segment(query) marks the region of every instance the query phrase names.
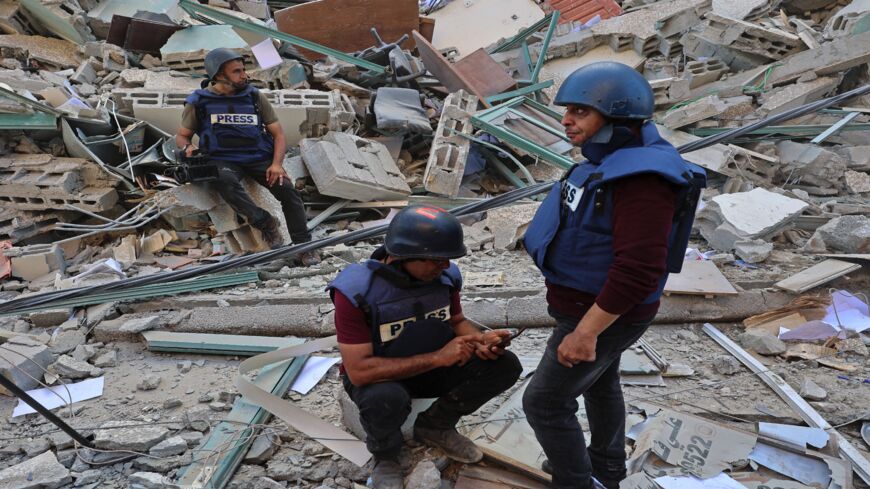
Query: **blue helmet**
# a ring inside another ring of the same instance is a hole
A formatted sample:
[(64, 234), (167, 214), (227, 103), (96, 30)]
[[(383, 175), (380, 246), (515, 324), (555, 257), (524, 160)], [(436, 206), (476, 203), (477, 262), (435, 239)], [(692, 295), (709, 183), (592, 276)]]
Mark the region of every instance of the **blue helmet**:
[(627, 65), (615, 62), (604, 61), (589, 64), (574, 71), (562, 84), (558, 91), (554, 103), (561, 106), (573, 104), (594, 108), (607, 118), (645, 120), (651, 118), (654, 110), (654, 96), (649, 83), (641, 74)]
[(210, 51), (205, 57), (204, 66), (209, 80), (212, 80), (219, 73), (222, 66), (227, 62), (234, 60), (240, 60), (244, 61), (244, 56), (231, 49), (225, 48), (217, 48)]

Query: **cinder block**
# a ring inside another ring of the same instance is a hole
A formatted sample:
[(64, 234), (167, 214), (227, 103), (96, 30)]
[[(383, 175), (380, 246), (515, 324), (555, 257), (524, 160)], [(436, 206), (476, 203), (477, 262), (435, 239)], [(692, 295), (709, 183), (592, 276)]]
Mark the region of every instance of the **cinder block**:
[(473, 129), (469, 121), (472, 113), (476, 111), (478, 103), (478, 97), (461, 90), (448, 95), (445, 101), (438, 126), (435, 133), (423, 179), (424, 188), (431, 192), (453, 197), (458, 194), (465, 168), (470, 146), (470, 140), (461, 135), (472, 135)]
[(12, 276), (28, 280), (33, 280), (49, 273), (55, 270), (65, 272), (66, 266), (62, 249), (57, 246), (34, 245), (32, 246), (11, 248), (3, 251), (3, 254), (11, 259), (11, 272)]
[(654, 80), (650, 81), (650, 85), (653, 90), (655, 105), (658, 108), (670, 106), (687, 97), (689, 93), (689, 80), (678, 78), (666, 78), (664, 79)]
[(0, 158), (0, 202), (4, 208), (22, 210), (49, 210), (62, 209), (65, 204), (69, 203), (90, 211), (100, 212), (111, 208), (117, 201), (118, 195), (112, 187), (117, 182), (96, 165), (84, 159), (76, 158), (57, 158), (47, 154), (35, 154)]
[(685, 68), (684, 78), (688, 79), (690, 88), (694, 89), (699, 86), (716, 81), (720, 78), (722, 74), (728, 72), (729, 68), (722, 61), (715, 58), (707, 58), (702, 61), (687, 61)]
[(779, 60), (795, 51), (802, 43), (799, 37), (790, 33), (776, 29), (765, 28), (758, 25), (708, 12), (705, 16), (707, 23), (703, 30), (702, 36), (715, 44), (721, 45), (747, 53), (762, 56), (774, 60)]
[(659, 44), (658, 49), (665, 57), (672, 58), (681, 55), (683, 51), (683, 47), (680, 41), (681, 37), (681, 34), (677, 34), (670, 37), (659, 37)]
[(392, 158), (386, 146), (377, 142), (338, 132), (330, 132), (321, 139), (303, 139), (300, 143), (301, 155), (320, 193), (331, 196), (359, 201), (388, 200), (402, 199), (411, 193), (410, 188)]
[[(24, 390), (28, 390), (40, 387), (37, 380), (41, 380), (45, 369), (54, 362), (54, 358), (49, 348), (45, 345), (29, 338), (22, 336), (17, 336), (6, 341), (0, 349), (0, 374), (12, 381), (15, 385)], [(11, 395), (8, 390), (0, 385), (0, 394)]]

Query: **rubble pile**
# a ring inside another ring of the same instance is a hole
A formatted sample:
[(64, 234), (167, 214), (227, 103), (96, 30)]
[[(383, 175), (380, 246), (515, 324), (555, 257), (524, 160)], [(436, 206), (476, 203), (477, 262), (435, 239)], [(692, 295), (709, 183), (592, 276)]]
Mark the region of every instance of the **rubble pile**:
[[(270, 249), (264, 237), (205, 182), (191, 182), (175, 152), (185, 98), (205, 81), (204, 54), (221, 46), (242, 55), (250, 82), (268, 98), (281, 125), (288, 149), (283, 166), (302, 195), (315, 241), (387, 223), (397, 210), (415, 203), (453, 208), (558, 178), (583, 155), (563, 137), (560, 107), (550, 104), (561, 82), (575, 69), (596, 61), (615, 60), (639, 70), (653, 87), (659, 133), (676, 147), (870, 84), (870, 2), (797, 0), (447, 1), (272, 0), (123, 2), (115, 0), (0, 0), (0, 302), (198, 267)], [(232, 468), (214, 488), (361, 487), (368, 473), (290, 427), (250, 415), (232, 383), (238, 358), (268, 351), (262, 345), (289, 336), (323, 336), (333, 333), (332, 307), (323, 288), (343, 266), (367, 258), (379, 244), (378, 238), (326, 247), (322, 265), (304, 270), (291, 258), (228, 273), (93, 295), (0, 317), (0, 373), (24, 390), (76, 384), (77, 403), (54, 410), (92, 439), (94, 449), (85, 449), (32, 413), (9, 416), (2, 431), (22, 439), (0, 441), (0, 488), (61, 487), (183, 487), (209, 465)], [(870, 259), (870, 94), (814, 113), (780, 122), (682, 156), (709, 171), (683, 273), (670, 276), (662, 308), (663, 323), (746, 322), (729, 336), (776, 367), (788, 361), (867, 377), (867, 297), (838, 292), (826, 303), (787, 303), (797, 295), (833, 287), (859, 292), (870, 290), (864, 266)], [(542, 199), (538, 196), (462, 219), (469, 256), (461, 258), (469, 314), (493, 326), (552, 327), (542, 297), (543, 279), (522, 251), (522, 238)], [(705, 424), (640, 402), (628, 416), (644, 434), (631, 440), (630, 488), (662, 487), (664, 476), (720, 477), (724, 470), (742, 472), (741, 487), (759, 488), (778, 477), (796, 479), (783, 487), (852, 487), (851, 467), (830, 444), (805, 457), (830, 469), (827, 479), (800, 478), (778, 466), (750, 425), (723, 432), (737, 443), (712, 455), (708, 469), (687, 468), (672, 454), (655, 450), (673, 419), (705, 431)], [(699, 382), (733, 397), (720, 383), (746, 372), (732, 350), (725, 356), (711, 341), (704, 355), (690, 351), (699, 336), (688, 329), (658, 338), (664, 351), (691, 358), (670, 366), (674, 382)], [(447, 459), (417, 446), (403, 459), (410, 488), (506, 480), (495, 472), (450, 469)], [(339, 382), (330, 377), (310, 394), (292, 393), (289, 399), (334, 424), (353, 424)], [(804, 377), (786, 376), (799, 394), (827, 416), (853, 404), (803, 367)], [(278, 219), (285, 242), (291, 241), (279, 201), (252, 179), (244, 184), (254, 202)], [(499, 426), (497, 414), (522, 396), (523, 385), (477, 414), (476, 422)], [(544, 480), (533, 447), (507, 467)], [(539, 331), (517, 344), (530, 357), (539, 356), (547, 335)], [(664, 387), (668, 369), (629, 371), (626, 376), (658, 375), (650, 386)], [(158, 332), (233, 338), (195, 337), (163, 347)], [(226, 420), (258, 425), (233, 442)], [(1, 388), (0, 409), (15, 405)]]

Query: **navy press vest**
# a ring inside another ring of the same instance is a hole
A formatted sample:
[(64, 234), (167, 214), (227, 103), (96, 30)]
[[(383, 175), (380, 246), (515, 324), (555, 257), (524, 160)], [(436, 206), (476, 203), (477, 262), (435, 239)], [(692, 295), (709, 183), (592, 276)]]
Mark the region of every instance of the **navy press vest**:
[(338, 290), (348, 298), (352, 304), (365, 312), (372, 334), (373, 349), (376, 356), (403, 357), (436, 351), (455, 337), (450, 320), (451, 292), (461, 289), (462, 278), (458, 268), (453, 262), (439, 279), (432, 282), (411, 281), (406, 273), (376, 260), (368, 260), (360, 264), (353, 264), (344, 269), (327, 287), (328, 291)]
[(553, 283), (596, 295), (602, 289), (613, 261), (612, 222), (613, 205), (610, 184), (619, 179), (639, 174), (652, 173), (679, 187), (674, 219), (668, 239), (667, 272), (660, 279), (656, 290), (642, 302), (648, 304), (659, 300), (669, 273), (678, 273), (681, 269), (701, 189), (706, 186), (706, 175), (703, 169), (682, 159), (674, 147), (660, 137), (653, 122), (646, 122), (642, 128), (642, 146), (620, 148), (606, 156), (597, 164), (587, 162), (575, 165), (558, 184), (554, 186), (536, 213), (525, 234), (524, 244), (527, 251), (546, 279)]
[(196, 111), (198, 124), (199, 147), (212, 159), (237, 163), (253, 163), (273, 159), (274, 142), (272, 137), (265, 128), (259, 108), (259, 96), (256, 88), (249, 85), (234, 95), (220, 95), (204, 89), (199, 89), (186, 98), (185, 102), (194, 106)]

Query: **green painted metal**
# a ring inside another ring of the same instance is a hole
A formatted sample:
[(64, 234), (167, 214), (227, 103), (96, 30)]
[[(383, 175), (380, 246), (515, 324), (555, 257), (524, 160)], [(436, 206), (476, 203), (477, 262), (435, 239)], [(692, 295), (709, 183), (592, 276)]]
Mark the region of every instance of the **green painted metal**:
[(524, 43), (526, 43), (528, 37), (536, 33), (546, 26), (551, 24), (551, 20), (554, 16), (558, 21), (558, 11), (554, 11), (543, 18), (531, 26), (523, 30), (512, 38), (488, 50), (489, 54), (493, 54), (510, 50), (520, 46)]
[(11, 90), (1, 87), (0, 88), (0, 96), (8, 98), (23, 105), (30, 107), (38, 111), (59, 116), (64, 115), (61, 111), (42, 103), (23, 96)]
[[(539, 86), (539, 75), (545, 61), (548, 48), (554, 34), (560, 15), (560, 11), (553, 11), (542, 19), (505, 42), (488, 51), (490, 55), (519, 47), (526, 71), (523, 76), (527, 74), (527, 78), (518, 80), (519, 85)], [(545, 27), (547, 27), (536, 62), (532, 65), (528, 39), (535, 34)], [(533, 92), (536, 98), (540, 98), (539, 90), (545, 86), (523, 92), (515, 91), (509, 93), (515, 95), (525, 95)], [(498, 100), (503, 100), (510, 97), (500, 93)]]
[[(224, 420), (216, 426), (198, 448), (193, 451), (194, 462), (181, 470), (177, 483), (183, 487), (209, 489), (221, 489), (229, 482), (253, 442), (257, 432), (257, 425), (265, 423), (271, 417), (271, 413), (259, 406), (248, 402), (245, 397), (241, 397), (235, 401), (232, 409)], [(264, 368), (254, 381), (257, 386), (278, 396), (283, 396), (301, 371), (309, 355), (305, 355)]]
[(549, 87), (553, 85), (554, 81), (552, 80), (546, 80), (548, 81), (541, 82), (514, 90), (486, 97), (487, 102), (493, 104), (500, 101), (530, 94)]
[(345, 53), (293, 35), (240, 19), (234, 16), (203, 5), (191, 0), (179, 0), (179, 5), (191, 14), (199, 14), (238, 28), (276, 39), (322, 54), (327, 55), (370, 71), (380, 74), (387, 74), (387, 69), (383, 66), (351, 56)]
[(238, 356), (251, 356), (271, 351), (276, 349), (300, 344), (303, 340), (296, 338), (290, 338), (202, 333), (185, 333), (165, 331), (147, 331), (142, 333), (149, 351), (161, 352), (211, 354)]
[(36, 130), (43, 129), (50, 130), (57, 129), (57, 117), (51, 114), (45, 113), (34, 113), (32, 114), (0, 114), (0, 130), (13, 130), (17, 129), (30, 130)]
[(546, 162), (566, 170), (572, 167), (575, 162), (568, 157), (532, 142), (520, 135), (492, 122), (506, 115), (522, 119), (554, 135), (567, 140), (564, 134), (554, 128), (515, 109), (523, 105), (527, 105), (556, 119), (560, 118), (559, 114), (543, 105), (530, 99), (522, 97), (518, 97), (514, 99), (489, 109), (474, 114), (470, 120), (472, 125), (489, 133), (507, 143), (515, 146), (525, 151), (539, 156)]
[(514, 174), (505, 164), (489, 151), (482, 148), (481, 153), (489, 164), (493, 166), (498, 172), (500, 174), (512, 184), (518, 188), (522, 188), (527, 186), (527, 184)]
[(160, 296), (172, 295), (189, 292), (231, 286), (260, 281), (257, 271), (248, 271), (239, 273), (220, 275), (208, 275), (192, 279), (164, 284), (151, 284), (119, 291), (108, 291), (71, 299), (54, 301), (46, 305), (36, 306), (15, 311), (14, 313), (0, 313), (0, 316), (27, 313), (48, 309), (84, 306), (108, 302), (141, 299)]

